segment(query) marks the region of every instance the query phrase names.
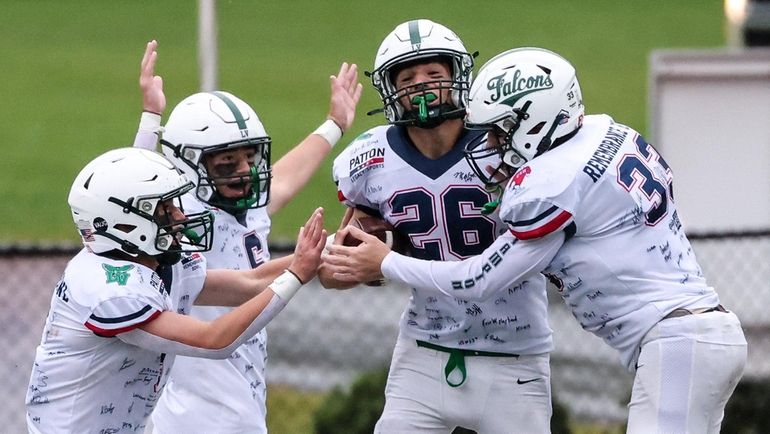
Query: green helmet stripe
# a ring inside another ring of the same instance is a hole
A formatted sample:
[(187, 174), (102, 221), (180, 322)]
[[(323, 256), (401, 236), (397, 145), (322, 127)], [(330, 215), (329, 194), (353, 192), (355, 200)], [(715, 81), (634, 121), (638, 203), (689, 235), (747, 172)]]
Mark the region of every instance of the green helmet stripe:
[(418, 21), (414, 20), (409, 22), (408, 26), (410, 37), (410, 41), (412, 45), (418, 45), (421, 43), (421, 39), (419, 29)]
[(244, 118), (242, 114), (233, 101), (224, 94), (220, 92), (210, 92), (214, 95), (221, 99), (227, 106), (230, 109), (234, 116), (239, 129), (241, 130), (248, 129)]

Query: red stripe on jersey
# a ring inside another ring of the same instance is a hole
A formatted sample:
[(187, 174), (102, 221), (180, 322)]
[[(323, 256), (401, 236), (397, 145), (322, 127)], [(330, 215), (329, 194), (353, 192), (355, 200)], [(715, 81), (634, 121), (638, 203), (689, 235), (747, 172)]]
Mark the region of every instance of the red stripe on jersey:
[(146, 320), (123, 327), (115, 329), (104, 329), (88, 322), (84, 323), (85, 326), (95, 334), (100, 335), (98, 336), (113, 337), (118, 334), (126, 332), (132, 330), (149, 322), (157, 318), (162, 312), (160, 311), (155, 311)]
[(343, 202), (347, 201), (347, 199), (342, 192), (338, 190), (337, 194), (339, 202)]
[(563, 210), (559, 215), (549, 221), (545, 224), (537, 228), (526, 231), (515, 231), (514, 229), (510, 229), (511, 232), (517, 239), (524, 240), (540, 238), (551, 233), (556, 230), (572, 217), (571, 213)]

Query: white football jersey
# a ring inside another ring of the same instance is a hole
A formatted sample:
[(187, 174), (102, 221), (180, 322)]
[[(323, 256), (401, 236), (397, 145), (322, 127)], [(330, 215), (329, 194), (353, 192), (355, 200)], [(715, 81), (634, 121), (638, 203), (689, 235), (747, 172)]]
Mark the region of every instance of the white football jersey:
[[(680, 307), (689, 309), (715, 306), (720, 303), (716, 291), (707, 285), (676, 211), (672, 187), (672, 171), (656, 151), (633, 129), (615, 122), (607, 115), (585, 116), (583, 126), (572, 139), (529, 162), (512, 177), (503, 195), (500, 216), (508, 225), (513, 236), (503, 236), (483, 255), (459, 267), (436, 263), (429, 267), (397, 258), (392, 263), (394, 274), (396, 265), (424, 285), (432, 288), (431, 278), (437, 279), (436, 284), (455, 288), (449, 292), (476, 291), (477, 295), (496, 290), (494, 286), (515, 281), (523, 271), (519, 252), (525, 252), (530, 258), (545, 258), (549, 248), (555, 256), (544, 264), (543, 272), (557, 287), (565, 302), (583, 328), (595, 334), (620, 353), (621, 360), (629, 369), (633, 368), (643, 336), (669, 312)], [(494, 264), (488, 259), (502, 248), (506, 252)], [(553, 244), (554, 236), (563, 237), (563, 245)], [(392, 267), (383, 263), (383, 271)]]
[[(464, 146), (479, 132), (466, 132), (451, 151), (439, 159), (431, 160), (417, 150), (407, 136), (404, 127), (380, 126), (372, 129), (356, 138), (334, 161), (333, 172), (340, 200), (346, 204), (383, 217), (411, 241), (413, 257), (443, 261), (456, 261), (482, 253), (505, 228), (496, 214), (482, 215), (482, 206), (496, 198), (485, 189), (464, 158)], [(410, 338), (429, 342), (446, 347), (517, 354), (542, 354), (552, 351), (552, 333), (547, 320), (547, 302), (543, 275), (535, 274), (524, 282), (501, 289), (494, 297), (481, 301), (464, 301), (448, 295), (414, 287), (400, 323), (401, 332)]]
[(149, 416), (165, 383), (174, 355), (157, 353), (128, 344), (115, 337), (153, 319), (163, 311), (189, 312), (190, 306), (201, 290), (205, 279), (205, 259), (198, 253), (184, 255), (181, 261), (172, 267), (179, 278), (177, 284), (168, 286), (161, 275), (138, 263), (110, 259), (93, 254), (84, 249), (70, 261), (52, 296), (51, 306), (36, 354), (26, 399), (28, 425), (31, 432), (52, 433), (91, 432), (142, 432)]
[[(161, 433), (184, 432), (244, 432), (257, 433), (266, 432), (266, 394), (265, 371), (267, 356), (267, 335), (265, 328), (242, 345), (227, 359), (219, 360), (180, 356), (176, 358), (175, 365), (165, 390), (152, 415), (155, 431)], [(211, 250), (204, 253), (209, 268), (242, 269), (252, 269), (270, 259), (267, 242), (270, 226), (270, 220), (265, 207), (248, 210), (240, 221), (228, 213), (201, 203), (191, 193), (182, 197), (185, 212), (201, 212), (208, 209), (214, 214), (214, 227), (213, 244)], [(231, 311), (231, 307), (194, 306), (190, 315), (205, 321), (211, 321)], [(211, 418), (212, 412), (221, 412), (218, 418)]]

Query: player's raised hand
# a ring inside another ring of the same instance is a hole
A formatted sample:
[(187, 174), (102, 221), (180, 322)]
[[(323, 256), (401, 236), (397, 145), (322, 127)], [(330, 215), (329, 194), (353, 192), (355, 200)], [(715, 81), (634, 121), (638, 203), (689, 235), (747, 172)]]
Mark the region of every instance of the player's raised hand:
[(143, 99), (143, 110), (161, 115), (165, 109), (166, 103), (166, 99), (163, 90), (163, 80), (161, 76), (155, 75), (155, 67), (158, 53), (157, 48), (158, 44), (156, 40), (148, 41), (141, 64), (140, 79), (139, 81)]
[(375, 236), (369, 234), (354, 226), (347, 226), (340, 231), (339, 236), (343, 239), (348, 235), (361, 241), (359, 245), (355, 247), (334, 244), (328, 247), (331, 254), (324, 256), (324, 265), (335, 279), (345, 282), (368, 282), (382, 279), (381, 266), (382, 262), (391, 249)]
[(294, 253), (293, 259), (288, 269), (298, 277), (302, 283), (306, 283), (314, 277), (321, 262), (321, 253), (324, 248), (326, 240), (326, 232), (323, 228), (324, 224), (323, 219), (323, 208), (317, 208), (308, 220), (304, 226), (300, 228)]
[(356, 64), (349, 65), (347, 62), (343, 62), (340, 68), (338, 75), (330, 77), (331, 85), (331, 95), (329, 112), (327, 118), (333, 120), (340, 128), (344, 132), (348, 130), (354, 121), (356, 107), (360, 99), (363, 87), (358, 80), (358, 69)]

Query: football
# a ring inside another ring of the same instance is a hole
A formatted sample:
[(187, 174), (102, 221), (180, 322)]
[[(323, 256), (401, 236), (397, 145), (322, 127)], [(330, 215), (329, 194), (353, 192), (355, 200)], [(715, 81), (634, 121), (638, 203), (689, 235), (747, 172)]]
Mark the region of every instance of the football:
[[(369, 234), (375, 236), (393, 250), (398, 253), (409, 254), (410, 251), (407, 239), (397, 231), (393, 226), (383, 219), (367, 216), (368, 217), (353, 218), (348, 224), (356, 227)], [(356, 246), (361, 243), (358, 239), (349, 234), (343, 239), (342, 244), (346, 246)], [(385, 284), (385, 280), (376, 280), (364, 283), (368, 286), (381, 286)]]
[[(367, 233), (375, 236), (391, 248), (393, 251), (404, 254), (409, 254), (409, 241), (404, 236), (394, 229), (393, 225), (382, 219), (374, 217), (352, 218), (349, 224), (358, 228)], [(341, 243), (346, 246), (355, 246), (361, 243), (359, 240), (348, 234)]]

